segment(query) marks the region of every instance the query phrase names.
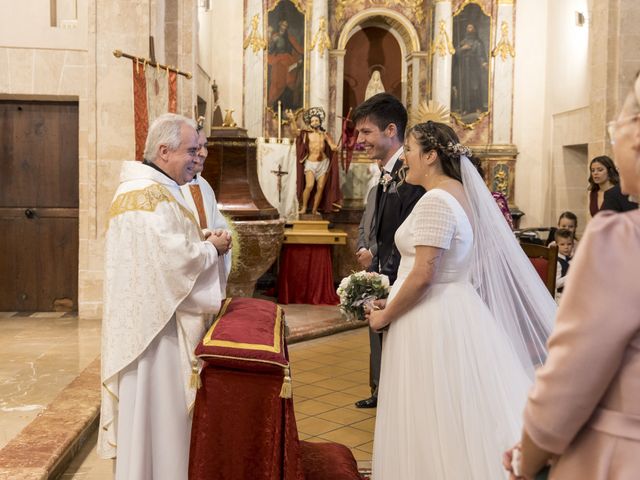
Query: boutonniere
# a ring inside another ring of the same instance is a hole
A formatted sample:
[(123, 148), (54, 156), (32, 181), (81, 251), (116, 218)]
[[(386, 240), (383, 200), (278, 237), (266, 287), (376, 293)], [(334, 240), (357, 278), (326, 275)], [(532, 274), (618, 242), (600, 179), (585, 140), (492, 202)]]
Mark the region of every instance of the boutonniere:
[(383, 191), (386, 192), (389, 185), (393, 182), (393, 178), (389, 173), (385, 172), (381, 177), (379, 183), (379, 184), (383, 186)]

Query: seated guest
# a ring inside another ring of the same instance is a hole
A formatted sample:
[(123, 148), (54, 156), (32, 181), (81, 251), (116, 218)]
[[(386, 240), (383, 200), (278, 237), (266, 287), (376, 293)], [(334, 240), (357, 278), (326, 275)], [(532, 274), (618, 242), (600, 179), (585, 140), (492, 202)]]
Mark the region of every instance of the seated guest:
[[(582, 239), (580, 249), (572, 263), (572, 280), (566, 286), (558, 312), (555, 328), (548, 342), (548, 356), (544, 365), (539, 369), (524, 412), (524, 427), (521, 446), (521, 461), (513, 460), (513, 449), (505, 453), (502, 463), (514, 478), (533, 479), (543, 467), (553, 459), (549, 475), (550, 480), (629, 480), (638, 478), (640, 469), (640, 313), (640, 283), (637, 278), (640, 261), (640, 211), (634, 210), (622, 213), (604, 212), (597, 215), (590, 223)], [(636, 78), (634, 91), (627, 96), (617, 120), (609, 123), (609, 132), (617, 165), (620, 173), (620, 189), (623, 194), (638, 196), (640, 191), (640, 79)]]
[(556, 277), (556, 301), (559, 301), (565, 286), (565, 279), (569, 268), (572, 252), (574, 248), (574, 237), (572, 231), (565, 229), (558, 229), (555, 234), (555, 242), (558, 247), (558, 251)]
[(557, 227), (552, 227), (549, 233), (548, 241), (547, 246), (556, 246), (555, 235), (558, 229), (563, 229), (568, 230), (572, 232), (573, 238), (573, 248), (571, 252), (571, 256), (573, 257), (578, 246), (579, 241), (576, 235), (577, 226), (578, 222), (577, 217), (573, 212), (569, 211), (565, 211), (559, 216)]

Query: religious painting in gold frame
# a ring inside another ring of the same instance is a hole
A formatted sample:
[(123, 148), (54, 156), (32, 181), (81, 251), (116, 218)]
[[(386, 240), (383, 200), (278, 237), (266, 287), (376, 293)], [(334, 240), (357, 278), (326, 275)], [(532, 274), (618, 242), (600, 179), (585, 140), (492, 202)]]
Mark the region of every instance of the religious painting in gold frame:
[(489, 114), (490, 96), (490, 72), (491, 16), (484, 9), (482, 5), (472, 0), (466, 0), (454, 14), (453, 19), (452, 41), (455, 49), (452, 61), (451, 114), (458, 124), (468, 129), (472, 129)]
[(281, 101), (282, 113), (289, 108), (295, 112), (301, 110), (304, 106), (305, 90), (305, 56), (306, 26), (304, 12), (299, 1), (279, 0), (267, 13), (267, 32), (266, 73), (265, 77), (266, 83), (265, 90), (267, 109), (274, 113), (278, 112), (278, 101)]

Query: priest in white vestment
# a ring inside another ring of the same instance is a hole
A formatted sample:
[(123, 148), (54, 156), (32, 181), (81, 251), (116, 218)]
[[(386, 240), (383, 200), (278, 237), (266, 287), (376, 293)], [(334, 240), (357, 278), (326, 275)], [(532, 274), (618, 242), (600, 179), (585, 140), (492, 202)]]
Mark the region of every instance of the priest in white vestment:
[[(190, 209), (198, 221), (200, 228), (207, 232), (211, 231), (217, 233), (221, 230), (228, 231), (229, 227), (227, 221), (218, 208), (214, 190), (206, 179), (201, 176), (208, 153), (207, 146), (207, 138), (202, 124), (199, 122), (197, 127), (199, 148), (198, 153), (198, 162), (196, 166), (196, 174), (193, 179), (187, 184), (181, 186), (181, 190)], [(230, 250), (224, 256), (224, 262), (220, 263), (221, 268), (224, 267), (224, 278), (226, 279), (230, 273), (232, 260), (232, 254)], [(224, 292), (226, 288), (226, 282), (223, 291)]]
[(191, 422), (190, 411), (194, 401), (200, 365), (192, 353), (204, 333), (206, 324), (219, 309), (222, 298), (219, 262), (230, 247), (231, 239), (227, 233), (204, 235), (184, 199), (179, 186), (194, 178), (197, 162), (198, 138), (194, 122), (180, 115), (166, 114), (157, 118), (149, 130), (143, 162), (124, 162), (120, 182), (110, 209), (105, 245), (104, 307), (102, 329), (102, 397), (98, 452), (104, 458), (116, 458), (115, 477), (120, 480), (187, 480)]

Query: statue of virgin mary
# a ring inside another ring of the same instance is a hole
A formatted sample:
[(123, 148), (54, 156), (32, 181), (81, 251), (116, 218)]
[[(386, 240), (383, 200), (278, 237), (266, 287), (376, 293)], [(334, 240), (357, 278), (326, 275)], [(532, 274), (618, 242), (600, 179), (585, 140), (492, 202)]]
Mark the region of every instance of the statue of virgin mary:
[(374, 70), (371, 75), (370, 79), (367, 85), (365, 93), (365, 100), (366, 100), (375, 95), (379, 93), (384, 93), (385, 89), (381, 79), (380, 72), (379, 70)]

